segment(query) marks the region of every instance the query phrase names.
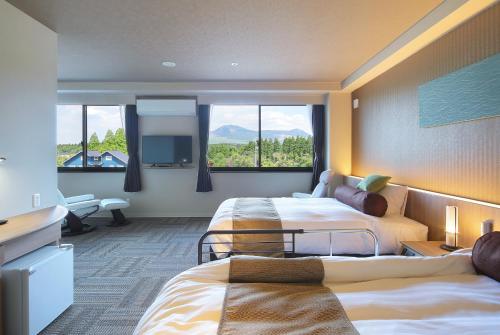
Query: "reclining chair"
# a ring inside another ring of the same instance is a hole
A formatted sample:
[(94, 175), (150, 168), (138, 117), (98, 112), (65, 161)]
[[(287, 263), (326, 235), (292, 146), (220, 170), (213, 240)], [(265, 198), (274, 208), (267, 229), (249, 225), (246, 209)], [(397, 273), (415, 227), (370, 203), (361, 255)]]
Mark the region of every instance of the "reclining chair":
[(312, 194), (295, 192), (291, 195), (295, 198), (322, 198), (328, 196), (328, 192), (329, 186), (332, 182), (334, 174), (332, 170), (324, 170), (320, 175), (319, 182), (317, 186), (313, 190)]
[(65, 198), (62, 193), (58, 190), (58, 203), (68, 209), (68, 214), (65, 219), (62, 228), (62, 236), (69, 236), (87, 233), (92, 231), (97, 227), (81, 222), (86, 218), (100, 211), (110, 210), (113, 216), (113, 220), (108, 226), (121, 226), (129, 223), (121, 211), (121, 210), (130, 206), (129, 202), (119, 198), (105, 199), (101, 200), (95, 198), (94, 194), (89, 194)]

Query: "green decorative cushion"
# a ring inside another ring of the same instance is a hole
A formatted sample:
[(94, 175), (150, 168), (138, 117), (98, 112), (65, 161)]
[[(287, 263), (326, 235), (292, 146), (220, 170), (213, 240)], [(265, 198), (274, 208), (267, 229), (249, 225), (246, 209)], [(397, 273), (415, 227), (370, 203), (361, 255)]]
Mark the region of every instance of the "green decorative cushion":
[(358, 182), (357, 188), (363, 190), (363, 191), (374, 192), (378, 192), (383, 189), (391, 178), (390, 176), (386, 176), (376, 175), (372, 174), (374, 175), (369, 175), (363, 179), (359, 184)]

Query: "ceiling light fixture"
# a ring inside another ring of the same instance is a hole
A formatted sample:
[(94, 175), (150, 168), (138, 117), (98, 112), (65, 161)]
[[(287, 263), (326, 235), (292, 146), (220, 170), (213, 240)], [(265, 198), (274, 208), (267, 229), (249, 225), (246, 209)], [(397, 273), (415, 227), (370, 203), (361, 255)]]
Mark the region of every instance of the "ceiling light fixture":
[(239, 65), (239, 63), (237, 62), (232, 62), (231, 65), (233, 67), (238, 67)]
[(171, 61), (164, 61), (163, 63), (162, 61), (162, 66), (172, 68), (176, 66), (176, 63)]

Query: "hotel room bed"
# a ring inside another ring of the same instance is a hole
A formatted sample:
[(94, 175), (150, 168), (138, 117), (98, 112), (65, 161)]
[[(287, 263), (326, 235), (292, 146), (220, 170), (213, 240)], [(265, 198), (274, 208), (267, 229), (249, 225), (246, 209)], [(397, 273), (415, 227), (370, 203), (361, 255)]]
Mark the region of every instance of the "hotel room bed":
[[(443, 257), (422, 257), (384, 256), (373, 258), (321, 257), (324, 270), (322, 286), (329, 288), (336, 296), (355, 330), (361, 334), (496, 334), (500, 328), (500, 283), (488, 277), (476, 274), (469, 253), (453, 253)], [(233, 257), (198, 266), (182, 273), (168, 282), (138, 324), (134, 334), (206, 335), (217, 334), (226, 292), (229, 288), (230, 264)], [(291, 261), (275, 259), (271, 261)]]
[[(308, 230), (327, 229), (351, 229), (356, 228), (369, 229), (374, 232), (379, 241), (381, 254), (398, 254), (401, 240), (410, 240), (414, 241), (427, 240), (428, 227), (397, 213), (393, 213), (382, 217), (371, 216), (358, 211), (347, 205), (340, 202), (333, 198), (271, 198), (272, 202), (281, 221), (282, 229), (304, 229)], [(373, 254), (374, 246), (373, 240), (367, 235), (362, 233), (333, 235), (333, 254)], [(296, 236), (296, 242), (295, 253), (302, 254), (329, 255), (330, 250), (329, 235), (324, 233), (310, 233)], [(232, 198), (225, 201), (220, 205), (209, 225), (208, 231), (233, 229), (233, 211), (237, 198)], [(233, 235), (216, 234), (208, 236), (207, 241), (211, 243), (219, 243), (223, 242), (229, 244), (210, 244), (218, 258), (225, 257), (232, 247)], [(284, 246), (289, 248), (289, 244)]]

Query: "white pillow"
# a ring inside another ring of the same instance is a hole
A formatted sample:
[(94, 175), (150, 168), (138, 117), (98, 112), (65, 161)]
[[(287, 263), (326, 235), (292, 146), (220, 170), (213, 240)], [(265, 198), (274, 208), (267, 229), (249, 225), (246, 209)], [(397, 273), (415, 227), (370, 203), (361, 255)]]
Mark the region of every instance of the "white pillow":
[(392, 185), (388, 185), (378, 192), (378, 193), (383, 196), (386, 200), (388, 204), (388, 209), (387, 207), (386, 215), (397, 214), (404, 215), (405, 211), (407, 197), (408, 191), (408, 186)]

